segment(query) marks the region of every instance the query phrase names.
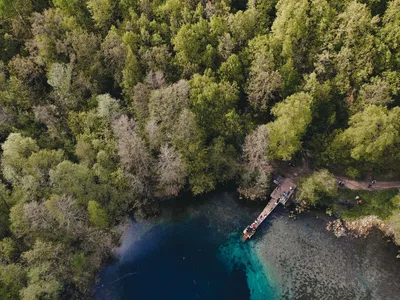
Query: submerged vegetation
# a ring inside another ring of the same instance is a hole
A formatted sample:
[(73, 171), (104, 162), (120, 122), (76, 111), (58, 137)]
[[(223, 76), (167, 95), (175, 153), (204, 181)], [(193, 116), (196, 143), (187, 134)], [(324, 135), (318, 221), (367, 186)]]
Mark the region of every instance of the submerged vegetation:
[[(0, 141), (2, 145), (0, 196), (0, 299), (89, 299), (94, 276), (118, 240), (118, 226), (130, 215), (141, 217), (156, 214), (159, 201), (187, 191), (197, 194), (209, 192), (219, 185), (233, 180), (238, 182), (240, 192), (249, 199), (263, 198), (270, 185), (273, 160), (291, 160), (300, 152), (306, 153), (317, 167), (358, 177), (369, 171), (398, 175), (400, 171), (400, 0), (273, 0), (269, 1), (141, 0), (0, 0)], [(326, 170), (303, 180), (302, 197), (314, 204), (320, 196), (335, 195), (332, 178)], [(377, 198), (362, 195), (368, 204), (353, 211), (382, 215), (399, 228), (398, 201), (388, 206)]]

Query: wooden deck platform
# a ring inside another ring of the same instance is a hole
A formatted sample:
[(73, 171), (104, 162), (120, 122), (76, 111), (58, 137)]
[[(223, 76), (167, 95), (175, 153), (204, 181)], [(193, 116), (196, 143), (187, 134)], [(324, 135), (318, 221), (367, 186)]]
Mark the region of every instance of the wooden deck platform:
[(286, 205), (288, 201), (293, 195), (297, 187), (294, 182), (287, 178), (279, 180), (277, 187), (274, 190), (270, 195), (271, 199), (264, 209), (253, 223), (245, 228), (243, 232), (242, 241), (249, 239), (255, 234), (256, 230), (259, 226), (269, 215), (276, 207), (280, 203)]
[[(280, 198), (280, 201), (278, 201), (284, 205), (285, 205), (294, 192), (297, 186), (293, 181), (287, 178), (286, 178), (280, 181), (279, 184), (270, 195), (271, 199), (271, 202), (273, 199), (276, 203)], [(289, 193), (286, 195), (285, 197), (285, 193)]]

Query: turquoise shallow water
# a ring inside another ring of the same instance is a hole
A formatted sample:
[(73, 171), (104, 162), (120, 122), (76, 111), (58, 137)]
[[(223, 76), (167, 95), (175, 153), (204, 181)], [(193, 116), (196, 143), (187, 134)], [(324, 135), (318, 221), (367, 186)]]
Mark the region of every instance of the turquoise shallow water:
[(288, 212), (279, 207), (264, 223), (250, 242), (242, 243), (240, 238), (242, 229), (254, 219), (262, 208), (263, 204), (245, 204), (237, 198), (236, 193), (220, 192), (202, 198), (186, 202), (182, 199), (175, 203), (166, 203), (161, 216), (156, 219), (132, 224), (126, 232), (121, 246), (118, 250), (119, 255), (115, 262), (104, 267), (99, 274), (99, 282), (95, 288), (95, 299), (250, 299), (254, 300), (279, 299), (400, 299), (400, 260), (396, 260), (397, 248), (383, 238), (381, 232), (375, 231), (366, 239), (336, 238), (325, 230), (329, 218), (318, 212), (303, 214), (293, 221), (287, 217)]
[(229, 272), (231, 272), (236, 269), (241, 269), (246, 275), (247, 284), (249, 291), (249, 298), (253, 300), (270, 299), (278, 299), (279, 291), (279, 287), (273, 284), (272, 276), (261, 262), (256, 251), (254, 249), (253, 241), (242, 243), (241, 238), (241, 232), (236, 232), (229, 235), (228, 240), (219, 249), (219, 254), (223, 263), (224, 263)]

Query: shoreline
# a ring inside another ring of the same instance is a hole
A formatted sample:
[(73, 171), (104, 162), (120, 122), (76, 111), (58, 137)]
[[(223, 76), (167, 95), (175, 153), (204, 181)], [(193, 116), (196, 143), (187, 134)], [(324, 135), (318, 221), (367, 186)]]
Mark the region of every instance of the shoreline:
[[(293, 202), (293, 208), (294, 216), (304, 215), (304, 213), (313, 211), (322, 214), (328, 218), (332, 217), (335, 219), (328, 222), (325, 230), (331, 233), (338, 238), (341, 237), (366, 238), (375, 227), (385, 236), (391, 239), (391, 242), (399, 248), (399, 254), (397, 258), (400, 258), (400, 244), (395, 241), (392, 227), (384, 221), (373, 215), (366, 216), (352, 220), (346, 220), (334, 214), (332, 216), (326, 213), (326, 207), (322, 207), (314, 208), (296, 213), (297, 204)], [(139, 225), (142, 229), (141, 235), (154, 226), (158, 225), (167, 219), (172, 219), (171, 211), (175, 209), (174, 205), (164, 203), (160, 208), (160, 212), (157, 216), (152, 216), (148, 218), (134, 221), (129, 217), (130, 225), (126, 224), (123, 226), (125, 230), (121, 234), (121, 242), (113, 249), (112, 253), (113, 259), (119, 259), (122, 253), (129, 245), (126, 244), (125, 238), (129, 231), (135, 226)], [(221, 193), (221, 188), (201, 196), (195, 201), (187, 203), (179, 207), (180, 213), (186, 210), (191, 214), (197, 214), (194, 208), (204, 205), (213, 200), (213, 195)], [(258, 214), (257, 207), (262, 210), (263, 206), (260, 201), (253, 201), (247, 200), (243, 201), (234, 190), (229, 190), (222, 193), (233, 193), (238, 197), (237, 201), (239, 205), (247, 208), (251, 207), (254, 214)], [(283, 207), (288, 213), (288, 220), (293, 215), (288, 207)], [(128, 243), (134, 243), (134, 240), (137, 240), (141, 237), (136, 234), (134, 239)], [(179, 197), (171, 200), (174, 204), (174, 200), (180, 202), (183, 200)], [(202, 199), (210, 197), (207, 201)], [(270, 215), (273, 219), (274, 214)], [(264, 204), (268, 201), (262, 201)]]
[(355, 220), (344, 220), (341, 218), (337, 218), (333, 221), (328, 222), (326, 229), (328, 232), (332, 232), (337, 238), (346, 236), (350, 236), (356, 238), (366, 238), (374, 228), (378, 229), (386, 237), (390, 238), (391, 242), (399, 248), (399, 254), (396, 258), (400, 258), (400, 246), (394, 238), (394, 233), (392, 227), (384, 221), (373, 215), (369, 215)]

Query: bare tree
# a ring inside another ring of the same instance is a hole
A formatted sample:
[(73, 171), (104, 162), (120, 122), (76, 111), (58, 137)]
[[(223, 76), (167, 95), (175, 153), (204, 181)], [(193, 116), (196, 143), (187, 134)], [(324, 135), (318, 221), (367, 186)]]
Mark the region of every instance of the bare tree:
[(112, 124), (113, 131), (118, 141), (117, 147), (121, 165), (125, 171), (133, 173), (141, 178), (145, 178), (149, 175), (151, 167), (151, 157), (144, 140), (138, 135), (134, 121), (130, 119), (125, 115), (123, 115)]
[(264, 170), (260, 170), (257, 172), (249, 172), (246, 170), (243, 172), (240, 185), (238, 189), (239, 193), (245, 197), (251, 200), (260, 199), (266, 199), (266, 192), (268, 189), (270, 181), (270, 175), (271, 169), (266, 169)]
[(159, 183), (158, 187), (162, 195), (167, 196), (177, 196), (182, 188), (185, 182), (186, 172), (184, 164), (181, 155), (172, 147), (167, 144), (161, 147), (158, 161), (157, 166), (157, 170), (159, 177)]
[(94, 267), (94, 269), (98, 269), (104, 261), (103, 260), (111, 254), (112, 249), (114, 246), (113, 240), (111, 235), (103, 230), (95, 228), (90, 228), (87, 232), (85, 238), (85, 243), (82, 243), (83, 250), (91, 254), (89, 258), (91, 263)]
[(35, 119), (43, 123), (47, 126), (49, 133), (53, 136), (58, 136), (60, 133), (58, 128), (60, 121), (60, 115), (58, 111), (58, 108), (54, 105), (45, 105), (43, 106), (38, 106), (34, 107), (34, 109)]
[(156, 120), (154, 119), (150, 119), (146, 124), (146, 131), (147, 133), (150, 146), (150, 148), (154, 150), (159, 148), (160, 147), (161, 137), (161, 132)]
[(170, 132), (172, 127), (176, 124), (177, 119), (179, 118), (180, 114), (183, 109), (188, 107), (189, 103), (190, 84), (185, 80), (181, 80), (176, 83), (165, 88), (153, 91), (151, 95), (149, 104), (150, 116), (153, 120), (157, 121), (164, 132)]
[(244, 163), (244, 167), (241, 176), (241, 183), (239, 188), (239, 192), (246, 197), (252, 200), (259, 198), (265, 198), (269, 184), (271, 168), (266, 155), (268, 143), (268, 129), (266, 125), (260, 125), (257, 129), (250, 133), (246, 138), (243, 148), (245, 162)]
[(35, 63), (31, 57), (21, 57), (20, 55), (16, 55), (10, 62), (9, 66), (11, 70), (12, 73), (14, 74), (21, 80), (26, 84), (28, 85), (32, 84), (33, 85), (37, 84), (36, 80), (42, 75), (42, 69)]
[(260, 168), (265, 167), (268, 163), (266, 156), (267, 147), (268, 139), (268, 128), (264, 125), (260, 125), (259, 127), (248, 135), (247, 135), (243, 149), (247, 167), (249, 170), (254, 171)]
[(164, 75), (162, 71), (153, 71), (151, 70), (147, 75), (145, 81), (152, 89), (159, 89), (163, 87), (165, 83), (165, 80)]
[(72, 73), (73, 65), (71, 64), (53, 63), (50, 68), (48, 74), (48, 83), (53, 87), (53, 91), (54, 95), (60, 106), (70, 109), (75, 108), (77, 104), (77, 99), (72, 95), (71, 91), (71, 87)]
[(250, 104), (254, 107), (262, 109), (266, 109), (268, 105), (270, 100), (274, 98), (274, 94), (281, 88), (283, 83), (281, 75), (278, 71), (267, 71), (259, 70), (252, 73), (250, 77), (248, 89), (248, 97)]
[(0, 123), (1, 125), (6, 124), (10, 124), (14, 122), (15, 122), (15, 114), (13, 117), (13, 115), (7, 108), (2, 105), (1, 107), (0, 105)]
[(51, 215), (52, 215), (57, 222), (60, 229), (64, 230), (68, 233), (71, 233), (75, 235), (81, 232), (85, 225), (86, 216), (84, 211), (79, 207), (74, 199), (70, 196), (66, 195), (56, 196), (50, 198), (46, 203), (46, 207)]
[(44, 233), (53, 230), (56, 224), (54, 219), (49, 215), (44, 203), (40, 203), (36, 201), (32, 201), (23, 205), (23, 217), (28, 221), (29, 225), (29, 231), (37, 233)]
[[(148, 196), (152, 195), (153, 189), (148, 183), (147, 179), (143, 177), (139, 177), (138, 175), (134, 175), (130, 173), (126, 172), (123, 173), (123, 174), (125, 181), (127, 185), (133, 193), (139, 195), (144, 196)], [(128, 210), (133, 208), (133, 207), (137, 208), (137, 203), (134, 201), (130, 201), (133, 199), (129, 199), (129, 202), (126, 202), (126, 209)]]

